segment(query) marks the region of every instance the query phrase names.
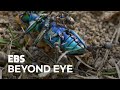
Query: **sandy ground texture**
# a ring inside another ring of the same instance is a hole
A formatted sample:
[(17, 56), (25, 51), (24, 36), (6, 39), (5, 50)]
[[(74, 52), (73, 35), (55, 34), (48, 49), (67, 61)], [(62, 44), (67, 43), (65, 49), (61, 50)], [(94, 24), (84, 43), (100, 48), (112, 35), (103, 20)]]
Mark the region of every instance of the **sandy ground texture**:
[[(51, 72), (47, 74), (41, 73), (37, 74), (33, 73), (34, 74), (24, 73), (19, 74), (13, 73), (9, 74), (7, 71), (7, 64), (8, 66), (7, 59), (7, 55), (12, 54), (23, 54), (27, 56), (26, 59), (26, 63), (29, 64), (39, 64), (39, 65), (43, 64), (47, 64), (51, 65), (55, 64), (55, 60), (59, 58), (59, 53), (57, 57), (55, 50), (50, 48), (49, 46), (44, 43), (44, 41), (39, 42), (36, 47), (32, 45), (34, 39), (37, 33), (32, 33), (32, 38), (28, 35), (26, 35), (22, 38), (18, 39), (23, 33), (23, 31), (20, 26), (16, 21), (15, 17), (19, 14), (23, 12), (21, 11), (0, 11), (0, 78), (7, 79), (27, 79), (31, 78), (44, 79), (59, 79), (57, 78), (64, 79), (116, 79), (120, 78), (120, 26), (119, 22), (120, 18), (120, 12), (118, 11), (54, 11), (50, 14), (51, 19), (55, 20), (58, 24), (63, 25), (73, 30), (77, 33), (85, 40), (86, 44), (91, 46), (95, 46), (97, 47), (91, 50), (92, 51), (87, 51), (85, 54), (77, 56), (67, 56), (69, 60), (63, 59), (60, 62), (60, 64), (72, 64), (74, 67), (74, 73), (70, 74), (66, 73), (63, 73), (55, 74)], [(59, 16), (63, 16), (65, 18), (59, 18)], [(102, 49), (101, 46), (105, 46)], [(50, 12), (45, 12), (48, 13)]]

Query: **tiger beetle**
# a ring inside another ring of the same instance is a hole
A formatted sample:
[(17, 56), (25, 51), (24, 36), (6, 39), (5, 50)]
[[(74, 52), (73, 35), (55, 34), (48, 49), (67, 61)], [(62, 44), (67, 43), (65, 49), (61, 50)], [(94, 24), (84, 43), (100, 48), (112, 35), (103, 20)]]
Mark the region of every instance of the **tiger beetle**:
[(27, 24), (28, 26), (26, 30), (25, 29), (25, 34), (29, 34), (32, 31), (39, 31), (40, 34), (38, 36), (34, 43), (35, 44), (39, 42), (42, 37), (44, 41), (53, 48), (57, 48), (61, 49), (58, 51), (69, 51), (65, 54), (68, 55), (79, 55), (84, 54), (87, 48), (87, 46), (84, 41), (78, 34), (73, 31), (75, 30), (71, 30), (67, 28), (64, 26), (57, 25), (55, 21), (50, 21), (49, 15), (38, 15), (37, 13), (31, 12), (26, 12), (24, 13), (19, 16), (21, 21), (24, 23), (22, 24)]

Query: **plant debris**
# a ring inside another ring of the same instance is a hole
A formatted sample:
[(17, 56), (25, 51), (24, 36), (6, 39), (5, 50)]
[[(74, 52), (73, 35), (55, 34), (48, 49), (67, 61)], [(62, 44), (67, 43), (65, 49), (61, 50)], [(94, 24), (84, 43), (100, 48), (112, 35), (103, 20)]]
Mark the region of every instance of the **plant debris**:
[[(95, 47), (89, 51), (88, 51), (82, 55), (75, 56), (75, 57), (66, 55), (66, 56), (68, 60), (67, 62), (65, 58), (63, 58), (65, 53), (68, 53), (66, 52), (62, 52), (61, 55), (55, 55), (56, 51), (56, 50), (45, 44), (45, 42), (41, 40), (42, 41), (38, 42), (37, 46), (33, 46), (33, 39), (34, 41), (37, 33), (34, 33), (30, 35), (26, 35), (22, 38), (20, 38), (23, 33), (24, 30), (20, 27), (20, 22), (18, 25), (18, 19), (16, 22), (16, 17), (17, 15), (22, 13), (24, 11), (0, 11), (0, 79), (42, 79), (40, 78), (47, 79), (120, 79), (120, 11), (52, 11), (52, 14), (48, 11), (46, 11), (46, 13), (50, 13), (50, 17), (52, 21), (53, 20), (57, 22), (57, 24), (65, 26), (73, 30), (84, 39), (87, 45)], [(26, 55), (26, 63), (31, 64), (39, 64), (37, 65), (47, 64), (51, 66), (57, 63), (62, 64), (72, 64), (74, 67), (74, 73), (71, 74), (67, 73), (61, 73), (55, 74), (51, 71), (50, 73), (40, 73), (38, 74), (34, 73), (32, 74), (28, 73), (14, 74), (16, 73), (9, 74), (7, 71), (7, 55), (9, 55), (16, 54), (20, 55), (21, 54)], [(64, 18), (59, 18), (59, 16), (63, 17)], [(57, 60), (53, 58), (58, 58), (58, 60)]]

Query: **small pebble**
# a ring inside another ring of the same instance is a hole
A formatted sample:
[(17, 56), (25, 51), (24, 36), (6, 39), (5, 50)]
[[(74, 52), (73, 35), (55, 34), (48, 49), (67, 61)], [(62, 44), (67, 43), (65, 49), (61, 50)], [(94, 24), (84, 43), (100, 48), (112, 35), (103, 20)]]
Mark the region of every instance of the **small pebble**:
[(104, 45), (105, 48), (107, 49), (111, 49), (113, 47), (112, 43), (108, 42), (107, 41)]
[(4, 38), (9, 39), (11, 37), (8, 35), (4, 35)]
[(113, 58), (112, 58), (108, 61), (110, 64), (111, 65), (114, 67), (115, 65), (115, 61), (117, 61)]
[(75, 23), (75, 20), (71, 17), (67, 16), (66, 19), (67, 21), (71, 23)]
[(20, 39), (19, 43), (22, 45), (23, 44), (25, 40), (24, 39)]
[(0, 28), (0, 34), (3, 34), (4, 33), (4, 29), (2, 28)]

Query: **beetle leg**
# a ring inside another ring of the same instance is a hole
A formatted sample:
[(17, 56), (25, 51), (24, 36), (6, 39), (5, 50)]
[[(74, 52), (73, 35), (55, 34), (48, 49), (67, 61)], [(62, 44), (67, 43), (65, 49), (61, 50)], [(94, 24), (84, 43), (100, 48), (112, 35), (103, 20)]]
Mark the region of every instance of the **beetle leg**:
[(64, 45), (68, 43), (66, 42), (65, 42), (60, 45)]
[[(64, 53), (61, 51), (59, 46), (61, 42), (60, 41), (55, 43), (56, 53), (56, 58), (55, 58), (57, 62), (55, 63), (59, 63), (59, 62), (63, 57), (65, 60), (68, 59), (66, 55), (69, 51), (65, 51)], [(58, 57), (58, 53), (62, 54)], [(60, 39), (59, 38), (59, 40), (60, 40)]]
[(53, 41), (51, 39), (51, 34), (49, 39), (51, 40), (49, 41)]
[(35, 40), (34, 45), (38, 43), (42, 38), (46, 31), (47, 30), (42, 30), (39, 34)]
[[(64, 53), (61, 51), (59, 46), (57, 44), (56, 46), (56, 56), (55, 60), (57, 64), (59, 63), (62, 58), (64, 58), (66, 61), (68, 59), (66, 55), (69, 51), (65, 51)], [(60, 52), (60, 54), (62, 55), (58, 56)]]
[(71, 51), (66, 51), (60, 55), (57, 61), (58, 64), (62, 58), (68, 59), (67, 58), (66, 54), (70, 52)]
[(61, 42), (59, 37), (59, 41), (54, 43), (55, 45), (55, 49), (56, 47), (57, 52), (62, 53), (62, 51), (61, 51), (59, 46)]
[(57, 63), (58, 55), (60, 52), (60, 48), (57, 41), (56, 43), (55, 41), (55, 60)]

